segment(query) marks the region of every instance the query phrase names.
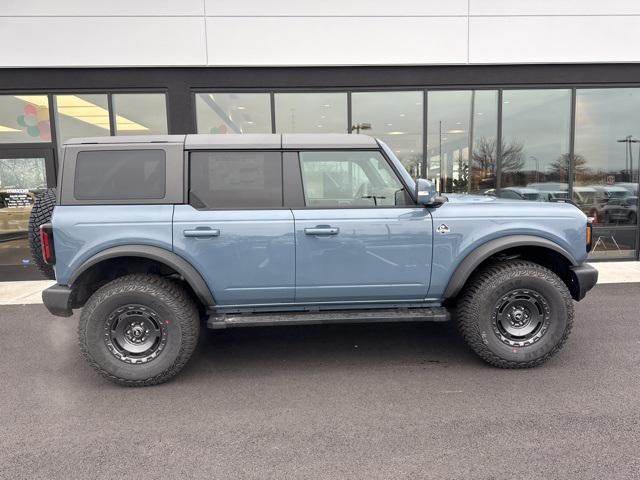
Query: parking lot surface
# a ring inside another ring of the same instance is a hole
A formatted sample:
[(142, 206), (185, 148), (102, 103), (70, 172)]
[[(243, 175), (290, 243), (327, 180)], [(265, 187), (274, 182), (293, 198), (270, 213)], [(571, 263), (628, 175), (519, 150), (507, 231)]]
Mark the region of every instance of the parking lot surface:
[(204, 331), (198, 350), (185, 370), (169, 384), (139, 389), (117, 387), (97, 376), (81, 357), (76, 342), (77, 316), (67, 319), (50, 316), (42, 305), (0, 306), (0, 478), (198, 478), (221, 479), (244, 478), (349, 478), (598, 479), (639, 478), (640, 461), (640, 284), (600, 285), (577, 306), (577, 318), (572, 336), (562, 352), (541, 368), (517, 371), (499, 370), (486, 366), (467, 349), (451, 324), (340, 325)]

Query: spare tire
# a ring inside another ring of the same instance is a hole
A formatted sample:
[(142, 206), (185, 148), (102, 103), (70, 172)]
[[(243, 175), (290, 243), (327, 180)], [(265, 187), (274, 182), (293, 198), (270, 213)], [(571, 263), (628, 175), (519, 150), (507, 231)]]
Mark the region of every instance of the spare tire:
[(55, 280), (55, 273), (52, 265), (45, 263), (42, 256), (41, 243), (39, 229), (41, 225), (50, 222), (56, 202), (56, 188), (50, 188), (38, 195), (35, 200), (30, 216), (28, 228), (28, 234), (29, 244), (33, 260), (40, 272), (48, 279)]

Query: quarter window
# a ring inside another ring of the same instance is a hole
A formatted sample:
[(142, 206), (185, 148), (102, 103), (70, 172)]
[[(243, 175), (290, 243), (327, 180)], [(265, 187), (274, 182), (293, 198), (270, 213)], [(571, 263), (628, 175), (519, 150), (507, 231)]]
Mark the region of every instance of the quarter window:
[(196, 152), (191, 154), (190, 169), (190, 180), (189, 203), (196, 208), (205, 209), (256, 208), (282, 207), (283, 203), (282, 182), (282, 161), (280, 152)]
[(356, 151), (338, 151), (334, 152), (300, 152), (300, 159), (305, 201), (308, 207), (336, 208), (390, 206), (401, 206), (409, 204), (404, 187), (383, 156), (378, 152)]
[(166, 158), (164, 150), (113, 150), (111, 151), (91, 151), (79, 152), (77, 157), (75, 171), (74, 195), (77, 200), (117, 200), (140, 199), (144, 200), (161, 199), (165, 197), (166, 171)]

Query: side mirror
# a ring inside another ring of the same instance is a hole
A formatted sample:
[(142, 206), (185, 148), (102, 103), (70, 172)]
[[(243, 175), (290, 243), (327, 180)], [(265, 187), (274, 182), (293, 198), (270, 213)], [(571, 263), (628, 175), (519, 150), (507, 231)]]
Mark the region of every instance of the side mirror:
[(443, 196), (438, 196), (434, 186), (433, 182), (425, 179), (416, 179), (416, 190), (415, 194), (417, 202), (420, 205), (431, 207), (438, 207), (447, 201), (447, 198)]
[(430, 206), (435, 198), (437, 194), (434, 185), (431, 181), (424, 179), (420, 178), (416, 180), (416, 188), (415, 197), (418, 204), (426, 206)]

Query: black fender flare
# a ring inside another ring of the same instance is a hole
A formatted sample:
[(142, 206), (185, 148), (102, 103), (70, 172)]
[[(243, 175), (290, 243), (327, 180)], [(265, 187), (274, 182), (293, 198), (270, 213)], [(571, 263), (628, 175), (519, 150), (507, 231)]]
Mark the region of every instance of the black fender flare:
[(200, 273), (187, 261), (173, 252), (159, 247), (146, 245), (122, 245), (106, 249), (94, 255), (85, 261), (74, 273), (69, 281), (69, 285), (73, 287), (74, 282), (87, 270), (97, 264), (108, 259), (128, 257), (141, 257), (157, 261), (171, 268), (181, 275), (184, 279), (191, 287), (199, 299), (206, 307), (215, 305), (215, 301), (213, 295)]
[(472, 273), (483, 261), (501, 251), (515, 247), (530, 246), (543, 247), (554, 251), (562, 255), (573, 266), (578, 265), (572, 254), (556, 243), (550, 240), (532, 235), (510, 235), (491, 240), (481, 245), (468, 254), (458, 266), (450, 278), (443, 296), (445, 298), (452, 298), (458, 295), (460, 291)]

